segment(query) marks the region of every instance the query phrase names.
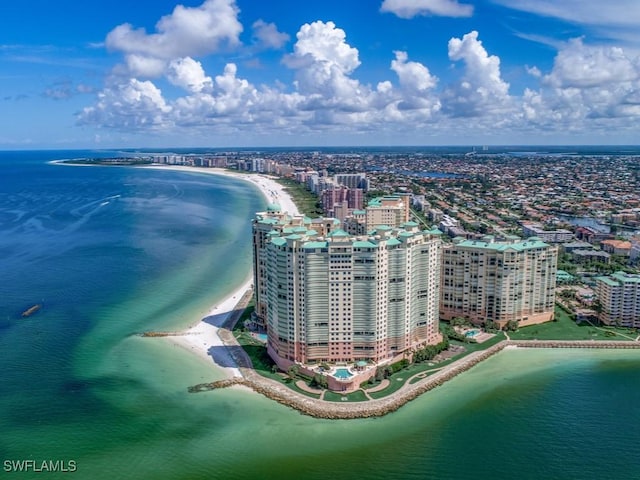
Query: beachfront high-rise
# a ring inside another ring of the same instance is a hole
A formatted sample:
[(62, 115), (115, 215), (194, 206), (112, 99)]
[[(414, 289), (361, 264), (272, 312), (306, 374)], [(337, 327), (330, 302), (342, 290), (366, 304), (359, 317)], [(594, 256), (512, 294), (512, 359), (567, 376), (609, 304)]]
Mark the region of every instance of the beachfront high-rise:
[(270, 235), (274, 233), (292, 234), (313, 231), (320, 235), (326, 235), (339, 226), (339, 221), (332, 218), (322, 218), (311, 219), (301, 215), (293, 217), (282, 211), (280, 206), (276, 204), (270, 204), (267, 211), (257, 213), (253, 223), (253, 270), (254, 282), (255, 316), (258, 323), (265, 327), (264, 320), (266, 319), (267, 297), (266, 250)]
[(413, 349), (441, 341), (438, 325), (438, 298), (440, 274), (440, 238), (437, 231), (420, 231), (416, 223), (408, 222), (400, 228), (381, 226), (364, 236), (352, 236), (338, 228), (322, 232), (307, 224), (270, 229), (263, 238), (267, 225), (274, 225), (283, 220), (279, 213), (262, 212), (254, 222), (254, 239), (265, 243), (254, 246), (255, 262), (261, 270), (256, 279), (256, 298), (267, 327), (269, 353), (282, 369), (294, 363), (304, 364), (366, 361), (376, 363), (396, 358)]
[(440, 296), (440, 317), (447, 321), (459, 316), (478, 324), (491, 320), (503, 328), (509, 321), (517, 321), (520, 326), (532, 325), (554, 319), (555, 290), (557, 263), (557, 247), (549, 245), (534, 237), (523, 240), (515, 236), (499, 241), (488, 235), (482, 241), (454, 239), (454, 243), (443, 248), (442, 265), (442, 282)]
[(636, 274), (629, 274), (622, 272), (617, 272), (609, 276), (596, 277), (596, 285), (595, 292), (601, 307), (599, 318), (602, 323), (609, 325), (617, 325), (634, 328), (640, 328), (640, 275)]

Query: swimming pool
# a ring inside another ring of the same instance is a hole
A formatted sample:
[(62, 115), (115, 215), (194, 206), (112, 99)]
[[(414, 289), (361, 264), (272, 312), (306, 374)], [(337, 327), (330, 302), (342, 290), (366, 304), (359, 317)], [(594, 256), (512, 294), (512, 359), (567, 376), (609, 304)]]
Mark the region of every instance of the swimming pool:
[(334, 377), (340, 380), (345, 380), (350, 378), (350, 377), (354, 375), (346, 368), (338, 368), (333, 374)]
[(263, 343), (267, 343), (268, 339), (268, 338), (267, 334), (259, 333), (255, 333), (257, 334), (253, 334), (253, 336)]
[(465, 337), (469, 337), (472, 338), (479, 334), (480, 333), (479, 330), (470, 330), (466, 332), (465, 333)]

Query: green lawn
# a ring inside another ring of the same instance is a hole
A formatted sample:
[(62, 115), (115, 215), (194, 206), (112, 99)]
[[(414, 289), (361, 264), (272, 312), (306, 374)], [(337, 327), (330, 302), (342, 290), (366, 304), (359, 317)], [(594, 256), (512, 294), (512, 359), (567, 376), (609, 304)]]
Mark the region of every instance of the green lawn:
[(293, 201), (300, 211), (302, 213), (310, 217), (316, 217), (323, 214), (322, 208), (319, 205), (319, 198), (314, 194), (305, 188), (305, 186), (293, 180), (280, 178), (276, 180), (285, 188), (286, 192), (290, 195)]
[(241, 315), (235, 324), (233, 328), (234, 333), (243, 329), (245, 325), (244, 326), (245, 321), (250, 319), (252, 314), (255, 309), (255, 298), (256, 297), (252, 296), (246, 307)]
[[(415, 375), (426, 371), (447, 366), (452, 363), (474, 352), (484, 350), (496, 344), (505, 339), (504, 335), (500, 332), (493, 338), (480, 344), (476, 343), (467, 343), (456, 341), (450, 341), (454, 345), (462, 345), (467, 349), (463, 352), (448, 360), (437, 363), (427, 361), (410, 365), (409, 367), (394, 374), (389, 377), (390, 383), (388, 387), (381, 391), (370, 393), (371, 397), (376, 399), (383, 398), (395, 392), (401, 388)], [(415, 383), (422, 379), (417, 379), (408, 383)], [(436, 372), (427, 374), (430, 375)]]
[(567, 312), (556, 305), (555, 314), (555, 320), (547, 323), (520, 328), (515, 332), (509, 332), (509, 337), (514, 340), (615, 340), (630, 340), (638, 336), (634, 329), (610, 327), (597, 327), (587, 324), (577, 324), (572, 320)]
[[(368, 401), (368, 399), (362, 391), (360, 390), (354, 392), (346, 395), (339, 392), (334, 392), (327, 390), (324, 396), (324, 400), (334, 402), (359, 402)], [(346, 398), (346, 400), (342, 400), (342, 398)]]
[[(638, 334), (635, 330), (626, 328), (600, 327), (582, 324), (577, 325), (563, 309), (556, 307), (556, 320), (548, 323), (521, 328), (515, 332), (509, 332), (510, 338), (514, 340), (632, 340), (636, 338)], [(505, 335), (500, 331), (495, 337), (481, 344), (451, 341), (452, 344), (464, 345), (466, 351), (448, 360), (437, 363), (427, 361), (413, 365), (390, 376), (390, 383), (388, 387), (381, 391), (368, 394), (375, 399), (383, 398), (401, 389), (411, 378), (420, 373), (446, 366), (474, 352), (484, 350), (496, 344), (505, 339)], [(234, 334), (249, 356), (257, 373), (265, 377), (275, 380), (297, 392), (313, 398), (319, 398), (319, 395), (309, 393), (298, 388), (294, 382), (271, 370), (274, 363), (267, 353), (266, 347), (248, 333), (237, 329)], [(361, 402), (369, 400), (361, 390), (345, 395), (339, 392), (333, 392), (326, 390), (324, 400), (334, 402)], [(410, 383), (414, 383), (422, 379), (415, 379)], [(436, 373), (428, 371), (427, 376)], [(245, 314), (250, 313), (250, 307)]]
[(251, 360), (254, 370), (259, 374), (265, 377), (284, 383), (281, 376), (273, 372), (271, 367), (275, 364), (268, 354), (266, 346), (246, 332), (234, 331), (234, 335)]

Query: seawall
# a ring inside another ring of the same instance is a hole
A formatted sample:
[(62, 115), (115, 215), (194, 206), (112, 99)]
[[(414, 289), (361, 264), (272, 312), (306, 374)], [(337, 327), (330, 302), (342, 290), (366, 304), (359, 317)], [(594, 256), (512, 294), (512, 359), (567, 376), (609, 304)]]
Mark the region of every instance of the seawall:
[(228, 379), (190, 387), (189, 392), (198, 392), (240, 385), (248, 387), (258, 393), (309, 416), (327, 419), (350, 419), (380, 417), (397, 410), (410, 401), (450, 380), (507, 347), (530, 348), (559, 348), (640, 349), (640, 342), (616, 341), (527, 341), (505, 340), (485, 350), (472, 353), (437, 372), (413, 384), (407, 382), (401, 389), (387, 397), (360, 402), (352, 402), (338, 403), (312, 398), (299, 393), (273, 380), (263, 377), (250, 367), (251, 363), (242, 348), (238, 346), (231, 332), (223, 329), (220, 333), (224, 343), (231, 347), (232, 355), (239, 365), (243, 378)]

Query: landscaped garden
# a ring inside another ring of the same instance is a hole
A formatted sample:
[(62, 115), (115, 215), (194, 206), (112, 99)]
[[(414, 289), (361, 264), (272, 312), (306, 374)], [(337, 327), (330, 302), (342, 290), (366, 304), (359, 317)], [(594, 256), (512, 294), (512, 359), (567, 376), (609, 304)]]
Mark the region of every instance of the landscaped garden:
[(542, 324), (519, 328), (517, 331), (509, 333), (509, 337), (514, 340), (624, 340), (633, 340), (639, 335), (634, 329), (593, 325), (586, 323), (582, 323), (578, 324), (572, 319), (570, 314), (561, 307), (556, 305), (555, 312), (555, 320)]
[[(379, 367), (376, 376), (371, 381), (361, 385), (361, 389), (347, 394), (325, 390), (323, 395), (312, 393), (298, 387), (296, 383), (301, 380), (311, 387), (319, 388), (317, 381), (301, 374), (297, 369), (292, 369), (288, 372), (278, 372), (275, 362), (268, 356), (266, 345), (245, 329), (243, 320), (248, 319), (253, 307), (249, 307), (234, 328), (234, 335), (249, 357), (257, 373), (280, 383), (297, 392), (312, 398), (322, 398), (327, 401), (336, 402), (360, 402), (367, 401), (369, 397), (373, 399), (380, 399), (395, 393), (407, 384), (416, 383), (458, 360), (472, 353), (485, 350), (504, 340), (506, 336), (504, 332), (498, 331), (494, 337), (482, 343), (477, 343), (468, 338), (464, 341), (451, 339), (439, 348), (432, 346), (414, 357), (422, 360), (412, 363), (405, 359), (391, 365)], [(555, 320), (543, 324), (520, 328), (507, 334), (511, 340), (633, 340), (639, 335), (634, 329), (600, 326), (588, 324), (576, 324), (569, 313), (556, 305)], [(374, 391), (384, 380), (388, 380), (387, 386), (381, 390)], [(451, 326), (444, 324), (444, 332), (449, 331)], [(451, 347), (440, 353), (441, 348)]]

